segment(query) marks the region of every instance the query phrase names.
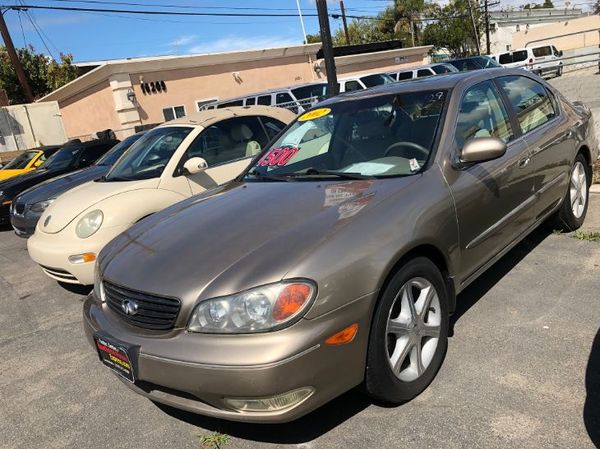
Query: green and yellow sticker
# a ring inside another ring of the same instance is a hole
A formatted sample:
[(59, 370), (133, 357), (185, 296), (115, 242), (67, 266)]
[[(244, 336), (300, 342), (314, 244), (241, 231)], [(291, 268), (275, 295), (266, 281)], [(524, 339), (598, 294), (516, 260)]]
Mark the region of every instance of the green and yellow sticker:
[(328, 115), (331, 111), (331, 109), (327, 108), (320, 108), (308, 112), (304, 114), (298, 118), (298, 121), (308, 121), (317, 119)]

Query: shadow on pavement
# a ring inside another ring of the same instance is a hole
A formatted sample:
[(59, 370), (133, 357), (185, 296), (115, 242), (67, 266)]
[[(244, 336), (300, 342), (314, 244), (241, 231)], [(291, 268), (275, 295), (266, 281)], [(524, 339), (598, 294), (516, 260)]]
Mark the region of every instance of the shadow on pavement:
[(209, 431), (219, 432), (243, 439), (261, 442), (280, 444), (301, 444), (315, 439), (331, 430), (368, 407), (372, 405), (372, 401), (357, 388), (356, 388), (333, 400), (309, 414), (293, 422), (284, 424), (262, 424), (231, 422), (203, 416), (176, 409), (156, 402), (155, 405), (170, 416)]
[(74, 294), (87, 296), (91, 292), (93, 287), (91, 286), (86, 286), (78, 284), (71, 284), (62, 282), (58, 282), (59, 285), (66, 290)]
[(586, 428), (593, 444), (600, 449), (600, 329), (593, 342), (587, 367), (585, 381), (587, 394), (583, 412), (583, 417)]
[[(232, 422), (211, 418), (180, 410), (158, 403), (154, 403), (162, 411), (175, 418), (208, 431), (213, 431), (248, 440), (279, 444), (299, 444), (311, 441), (326, 433), (362, 411), (374, 403), (357, 387), (326, 404), (308, 415), (296, 421), (286, 424), (257, 424)], [(553, 232), (547, 227), (540, 227), (531, 234), (508, 253), (460, 294), (457, 300), (457, 311), (451, 318), (450, 335), (452, 337), (454, 324), (480, 299), (530, 252)]]
[(454, 327), (458, 320), (523, 259), (552, 233), (551, 228), (543, 224), (535, 230), (484, 273), (475, 281), (457, 296), (457, 305), (455, 313), (450, 317), (449, 337), (454, 336)]

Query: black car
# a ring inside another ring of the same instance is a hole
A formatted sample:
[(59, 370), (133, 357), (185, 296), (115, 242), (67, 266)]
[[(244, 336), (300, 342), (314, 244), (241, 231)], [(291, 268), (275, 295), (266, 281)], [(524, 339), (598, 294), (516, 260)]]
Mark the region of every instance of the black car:
[(51, 179), (24, 191), (13, 201), (10, 216), (11, 223), (17, 235), (26, 238), (33, 234), (38, 221), (45, 209), (61, 194), (75, 187), (106, 175), (112, 166), (130, 146), (140, 138), (145, 131), (129, 137), (120, 142), (94, 164), (86, 168)]
[(499, 68), (503, 67), (493, 59), (487, 56), (472, 56), (474, 57), (469, 57), (451, 60), (445, 62), (452, 65), (462, 72), (465, 71), (477, 70), (493, 68)]
[(95, 140), (87, 142), (69, 142), (66, 144), (50, 157), (37, 170), (0, 182), (0, 225), (9, 223), (10, 211), (13, 200), (21, 193), (25, 190), (49, 179), (87, 167), (92, 164), (120, 141), (117, 140)]

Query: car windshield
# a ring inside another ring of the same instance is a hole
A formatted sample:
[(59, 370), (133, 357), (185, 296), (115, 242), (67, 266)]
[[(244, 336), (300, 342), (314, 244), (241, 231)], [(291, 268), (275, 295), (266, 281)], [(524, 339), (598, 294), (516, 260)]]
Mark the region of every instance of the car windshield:
[(79, 146), (66, 145), (47, 159), (41, 167), (41, 168), (45, 169), (54, 170), (63, 170), (69, 168), (74, 167), (77, 160), (79, 154), (83, 149)]
[(26, 151), (15, 158), (5, 166), (2, 168), (3, 170), (14, 169), (24, 169), (37, 154), (37, 151)]
[(116, 145), (97, 161), (95, 165), (102, 166), (111, 166), (122, 156), (125, 151), (133, 145), (143, 134), (136, 134), (125, 139)]
[(312, 110), (300, 116), (258, 160), (247, 172), (246, 180), (296, 180), (326, 177), (358, 178), (412, 175), (418, 172), (426, 163), (431, 153), (447, 94), (446, 90), (434, 90), (379, 96), (335, 103), (329, 106)]
[(164, 169), (171, 158), (183, 140), (191, 133), (194, 128), (187, 126), (169, 126), (154, 129), (135, 142), (123, 157), (119, 159), (105, 178), (106, 181), (129, 181), (156, 178), (161, 176)]

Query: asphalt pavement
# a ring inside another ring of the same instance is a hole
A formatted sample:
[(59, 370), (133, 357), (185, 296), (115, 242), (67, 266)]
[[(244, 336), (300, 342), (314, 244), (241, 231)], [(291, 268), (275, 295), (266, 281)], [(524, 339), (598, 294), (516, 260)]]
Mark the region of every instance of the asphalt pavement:
[[(529, 236), (459, 297), (446, 361), (432, 385), (414, 401), (392, 409), (372, 403), (357, 390), (346, 394), (299, 421), (285, 425), (250, 425), (224, 422), (170, 409), (133, 394), (103, 366), (83, 336), (81, 313), (84, 291), (64, 288), (44, 276), (27, 255), (25, 242), (8, 230), (0, 231), (0, 448), (144, 448), (199, 448), (198, 436), (221, 432), (231, 437), (220, 449), (289, 447), (310, 448), (503, 448), (600, 448), (600, 242), (577, 240), (572, 235), (553, 233), (551, 229), (542, 229)], [(600, 229), (600, 194), (593, 194), (587, 229)]]

